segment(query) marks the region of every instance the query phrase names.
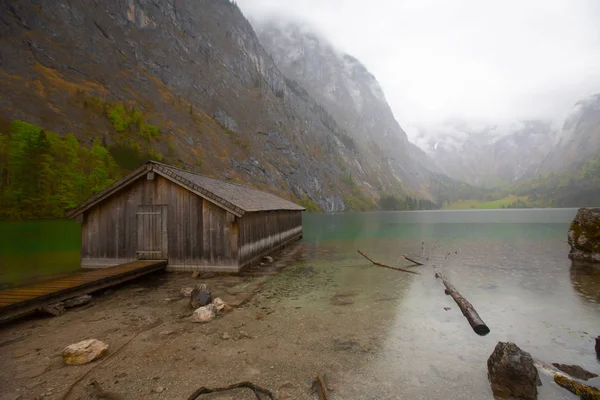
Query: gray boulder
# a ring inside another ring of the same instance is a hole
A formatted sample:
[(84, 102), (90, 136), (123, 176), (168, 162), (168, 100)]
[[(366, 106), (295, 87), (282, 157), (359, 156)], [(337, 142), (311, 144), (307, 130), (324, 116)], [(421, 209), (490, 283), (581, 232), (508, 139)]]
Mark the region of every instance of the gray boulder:
[(537, 399), (537, 386), (541, 385), (538, 372), (534, 365), (533, 360), (530, 354), (522, 350), (515, 344), (511, 342), (499, 342), (488, 359), (488, 375), (494, 395), (501, 398), (509, 398), (523, 400), (532, 400)]
[(207, 305), (212, 302), (212, 295), (206, 284), (200, 284), (195, 287), (191, 293), (190, 298), (190, 304), (191, 308), (196, 309)]
[(569, 258), (574, 261), (585, 261), (589, 262), (600, 263), (600, 208), (580, 208), (575, 218), (570, 226), (568, 237), (568, 242), (571, 247)]

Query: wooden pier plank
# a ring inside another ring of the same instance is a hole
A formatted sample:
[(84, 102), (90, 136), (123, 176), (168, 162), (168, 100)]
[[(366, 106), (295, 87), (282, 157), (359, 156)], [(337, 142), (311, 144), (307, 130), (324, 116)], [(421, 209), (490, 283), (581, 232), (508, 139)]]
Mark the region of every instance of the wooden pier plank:
[(138, 260), (113, 267), (89, 271), (81, 271), (68, 276), (17, 288), (0, 290), (0, 322), (8, 320), (34, 311), (45, 305), (54, 303), (116, 285), (141, 276), (164, 268), (168, 262), (164, 260)]

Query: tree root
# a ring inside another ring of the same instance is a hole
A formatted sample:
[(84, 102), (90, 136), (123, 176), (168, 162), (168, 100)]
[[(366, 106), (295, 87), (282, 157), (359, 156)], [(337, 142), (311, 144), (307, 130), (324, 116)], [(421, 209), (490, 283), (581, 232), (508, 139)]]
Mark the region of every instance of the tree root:
[(600, 400), (600, 389), (581, 383), (561, 375), (556, 374), (554, 377), (554, 381), (560, 386), (577, 395), (583, 400)]
[(257, 399), (258, 400), (262, 400), (260, 394), (268, 396), (269, 399), (273, 400), (277, 400), (273, 393), (268, 390), (250, 382), (244, 381), (245, 382), (236, 383), (225, 387), (215, 388), (209, 389), (211, 388), (202, 387), (196, 390), (193, 394), (188, 397), (188, 400), (195, 400), (201, 395), (232, 390), (236, 389), (243, 388), (251, 389), (254, 393)]

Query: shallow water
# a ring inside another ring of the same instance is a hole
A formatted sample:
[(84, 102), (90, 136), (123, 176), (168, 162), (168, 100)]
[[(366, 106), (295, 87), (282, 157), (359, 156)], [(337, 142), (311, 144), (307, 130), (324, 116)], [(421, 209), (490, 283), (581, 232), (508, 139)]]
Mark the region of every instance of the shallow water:
[[(291, 311), (279, 314), (278, 323), (290, 325), (290, 340), (303, 343), (306, 355), (318, 357), (337, 381), (336, 398), (367, 399), (491, 399), (486, 362), (498, 341), (512, 341), (542, 361), (580, 365), (598, 373), (600, 366), (594, 355), (594, 338), (600, 334), (600, 267), (572, 266), (568, 257), (567, 231), (576, 209), (550, 210), (433, 211), (349, 214), (308, 214), (304, 216), (303, 258), (266, 283), (266, 302), (275, 302)], [(483, 338), (475, 334), (450, 296), (444, 295), (444, 285), (433, 277), (439, 269), (473, 305), (492, 332)], [(399, 266), (411, 264), (399, 256), (404, 254), (426, 262), (426, 266), (414, 268), (422, 275), (413, 275), (372, 266), (356, 253), (357, 248), (384, 264)], [(549, 376), (541, 375), (540, 399), (569, 399), (574, 397), (555, 385)], [(590, 384), (600, 385), (597, 377)]]

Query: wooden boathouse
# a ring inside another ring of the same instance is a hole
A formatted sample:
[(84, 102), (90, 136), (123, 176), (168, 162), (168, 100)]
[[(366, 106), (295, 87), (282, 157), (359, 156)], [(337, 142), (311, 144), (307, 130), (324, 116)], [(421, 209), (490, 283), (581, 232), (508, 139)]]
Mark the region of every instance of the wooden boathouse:
[(77, 218), (82, 227), (81, 264), (83, 268), (106, 268), (137, 260), (167, 260), (167, 270), (200, 271), (219, 271), (236, 272), (269, 254), (302, 237), (302, 215), (303, 207), (274, 195), (232, 183), (221, 181), (155, 162), (148, 162), (135, 171), (83, 203), (68, 213), (69, 218)]

